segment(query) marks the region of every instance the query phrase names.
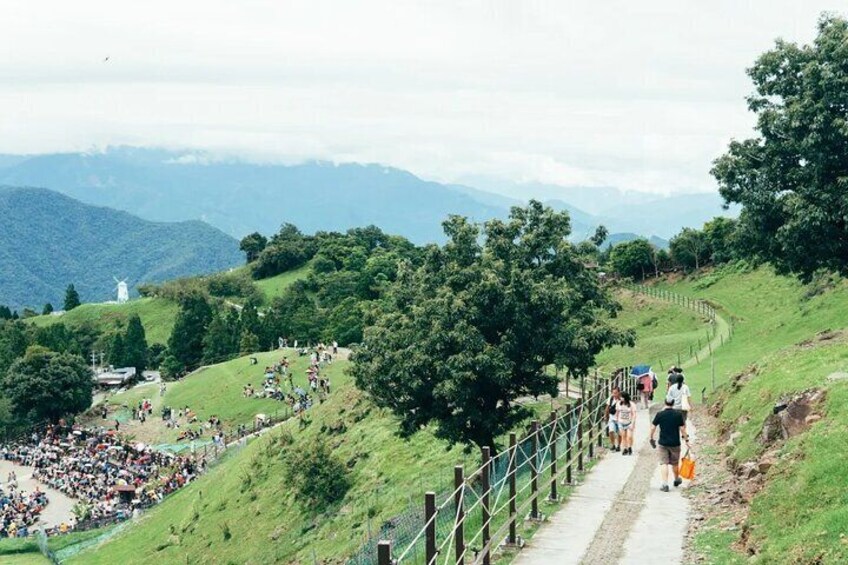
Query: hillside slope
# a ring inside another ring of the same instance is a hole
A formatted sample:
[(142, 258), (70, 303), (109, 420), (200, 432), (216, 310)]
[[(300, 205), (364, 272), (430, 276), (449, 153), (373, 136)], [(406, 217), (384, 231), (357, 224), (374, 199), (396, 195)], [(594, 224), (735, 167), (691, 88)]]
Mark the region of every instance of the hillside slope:
[(142, 282), (156, 282), (191, 275), (220, 271), (243, 262), (237, 241), (203, 222), (156, 223), (142, 220), (127, 213), (87, 205), (59, 193), (44, 189), (4, 187), (0, 189), (0, 213), (5, 221), (0, 234), (0, 303), (19, 308), (23, 306), (39, 307), (48, 301), (60, 310), (66, 286), (73, 283), (84, 301), (101, 301), (115, 297), (115, 277), (126, 278), (131, 288)]
[[(716, 352), (717, 380), (724, 385), (709, 397), (719, 436), (715, 445), (695, 448), (713, 462), (725, 457), (725, 469), (704, 486), (700, 495), (708, 506), (718, 504), (714, 493), (734, 495), (730, 501), (720, 497), (722, 512), (699, 526), (694, 542), (695, 552), (709, 563), (848, 563), (848, 499), (848, 477), (844, 464), (848, 456), (848, 375), (848, 338), (848, 280), (825, 278), (805, 286), (793, 279), (777, 276), (765, 268), (754, 270), (731, 267), (694, 279), (687, 279), (666, 285), (681, 293), (709, 300), (734, 322), (734, 337)], [(709, 363), (686, 371), (693, 392), (709, 384)], [(785, 438), (774, 426), (787, 416), (795, 419)], [(781, 416), (774, 416), (775, 406), (799, 403)]]

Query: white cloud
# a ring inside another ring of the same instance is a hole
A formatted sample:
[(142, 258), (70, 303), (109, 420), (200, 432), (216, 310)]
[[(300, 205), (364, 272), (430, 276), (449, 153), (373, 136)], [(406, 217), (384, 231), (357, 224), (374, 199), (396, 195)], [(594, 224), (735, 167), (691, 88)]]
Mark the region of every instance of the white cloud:
[(779, 36), (804, 42), (812, 38), (824, 2), (784, 0), (689, 2), (665, 0), (585, 2), (439, 1), (226, 1), (68, 2), (38, 0), (5, 7), (0, 29), (0, 151), (17, 153), (83, 149), (120, 143), (210, 149), (254, 158), (293, 161), (310, 158), (380, 162), (408, 169), (427, 178), (453, 180), (477, 174), (568, 184), (600, 184), (663, 192), (713, 189), (708, 167), (730, 138), (748, 135), (752, 122), (742, 100), (751, 88), (743, 70)]

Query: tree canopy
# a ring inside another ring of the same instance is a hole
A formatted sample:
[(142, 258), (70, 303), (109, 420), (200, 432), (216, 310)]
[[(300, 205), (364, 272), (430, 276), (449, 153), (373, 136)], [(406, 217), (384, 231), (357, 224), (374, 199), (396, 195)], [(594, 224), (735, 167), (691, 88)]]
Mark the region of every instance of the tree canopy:
[(374, 323), (365, 329), (363, 345), (354, 356), (352, 371), (358, 386), (372, 395), (378, 405), (391, 409), (400, 420), (401, 434), (408, 436), (434, 422), (436, 435), (451, 442), (495, 447), (496, 438), (526, 418), (530, 412), (518, 401), (521, 397), (558, 394), (558, 378), (544, 371), (549, 364), (564, 367), (577, 376), (587, 373), (597, 353), (612, 345), (633, 343), (633, 334), (617, 329), (605, 321), (620, 308), (600, 284), (596, 273), (584, 267), (573, 245), (566, 240), (571, 231), (569, 217), (533, 201), (527, 208), (513, 208), (508, 220), (492, 220), (481, 227), (454, 215), (443, 224), (448, 241), (443, 247), (429, 246), (419, 267), (404, 262), (398, 270), (397, 279), (373, 310)]
[(39, 346), (29, 348), (24, 356), (14, 362), (0, 383), (0, 396), (9, 399), (12, 403), (14, 413), (19, 417), (34, 421), (49, 420), (54, 422), (62, 417), (81, 412), (90, 407), (92, 400), (93, 379), (91, 371), (81, 356), (65, 353), (56, 353)]
[(72, 310), (77, 307), (81, 304), (80, 297), (73, 284), (70, 284), (66, 290), (64, 301), (64, 310), (68, 311)]
[(739, 236), (749, 252), (774, 264), (779, 272), (799, 274), (805, 280), (822, 268), (848, 275), (848, 172), (848, 129), (845, 124), (848, 95), (848, 20), (828, 15), (819, 21), (817, 38), (808, 46), (778, 40), (773, 49), (760, 56), (748, 73), (756, 90), (748, 99), (748, 108), (756, 114), (758, 137), (730, 143), (727, 153), (716, 160), (712, 173), (718, 182), (722, 196), (729, 202), (742, 204)]

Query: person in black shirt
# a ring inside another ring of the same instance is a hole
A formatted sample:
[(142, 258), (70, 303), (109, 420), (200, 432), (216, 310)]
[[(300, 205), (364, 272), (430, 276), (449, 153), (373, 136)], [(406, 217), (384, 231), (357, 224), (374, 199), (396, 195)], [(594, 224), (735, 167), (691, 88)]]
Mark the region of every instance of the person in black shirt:
[[(665, 492), (669, 492), (668, 477), (668, 467), (671, 466), (674, 477), (674, 486), (678, 487), (682, 482), (679, 476), (679, 471), (678, 467), (681, 447), (681, 436), (689, 448), (689, 440), (685, 422), (680, 412), (673, 409), (674, 401), (667, 398), (665, 404), (665, 408), (654, 416), (650, 433), (650, 443), (653, 448), (657, 448), (657, 442), (659, 446), (659, 463), (661, 467), (661, 477), (663, 484), (660, 489)], [(655, 434), (659, 427), (659, 441), (655, 442)]]

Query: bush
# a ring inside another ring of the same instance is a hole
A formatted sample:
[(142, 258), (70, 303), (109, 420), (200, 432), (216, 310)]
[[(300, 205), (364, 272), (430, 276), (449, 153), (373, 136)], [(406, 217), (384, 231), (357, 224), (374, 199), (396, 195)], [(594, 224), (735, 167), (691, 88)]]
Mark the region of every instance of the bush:
[(300, 449), (292, 448), (284, 454), (286, 481), (293, 487), (296, 499), (307, 509), (320, 513), (342, 500), (351, 486), (347, 468), (335, 455), (324, 439), (319, 439), (309, 447)]

